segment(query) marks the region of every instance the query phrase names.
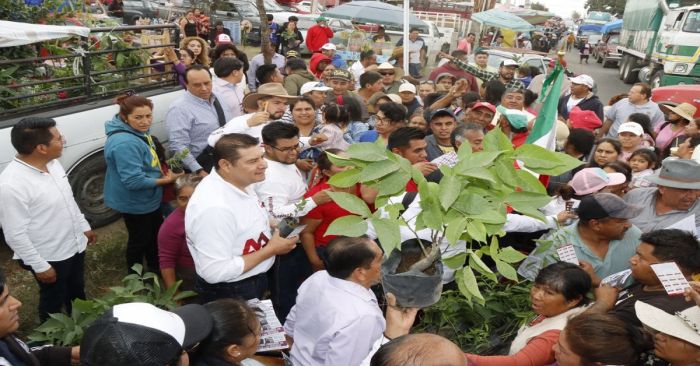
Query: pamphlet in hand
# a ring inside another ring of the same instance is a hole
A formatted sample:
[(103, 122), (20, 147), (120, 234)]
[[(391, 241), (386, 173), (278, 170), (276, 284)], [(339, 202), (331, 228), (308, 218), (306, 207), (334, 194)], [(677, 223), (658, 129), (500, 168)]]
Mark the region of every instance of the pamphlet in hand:
[(685, 289), (691, 287), (675, 262), (667, 262), (665, 263), (651, 264), (652, 269), (655, 273), (662, 284), (668, 295), (682, 295)]
[(299, 225), (289, 234), (285, 237), (288, 238), (290, 238), (296, 236), (297, 236), (303, 231), (306, 226), (307, 225)]
[(286, 334), (282, 325), (276, 317), (272, 303), (269, 299), (265, 300), (251, 299), (247, 303), (256, 313), (261, 324), (262, 331), (259, 344), (256, 352), (261, 352), (288, 349), (289, 347), (285, 337)]
[(605, 284), (609, 285), (613, 287), (622, 287), (627, 280), (631, 274), (631, 269), (627, 269), (622, 271), (615, 273), (604, 278), (601, 282), (601, 284)]
[(454, 167), (457, 163), (458, 156), (456, 152), (448, 152), (450, 153), (443, 154), (431, 161), (434, 164), (438, 167), (442, 165), (446, 165), (450, 167)]
[(559, 257), (560, 261), (571, 263), (576, 265), (580, 265), (579, 261), (576, 255), (574, 248), (572, 244), (568, 244), (557, 249), (557, 253)]

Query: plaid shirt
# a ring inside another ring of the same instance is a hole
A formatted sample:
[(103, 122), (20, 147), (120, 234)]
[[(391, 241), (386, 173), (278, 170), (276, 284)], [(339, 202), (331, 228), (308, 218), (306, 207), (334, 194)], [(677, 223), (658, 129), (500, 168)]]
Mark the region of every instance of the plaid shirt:
[[(490, 72), (483, 70), (457, 59), (454, 59), (453, 62), (460, 68), (472, 74), (476, 77), (482, 79), (484, 83), (494, 79), (499, 79), (499, 73)], [(525, 89), (525, 85), (519, 80), (514, 78), (504, 84), (506, 88)]]

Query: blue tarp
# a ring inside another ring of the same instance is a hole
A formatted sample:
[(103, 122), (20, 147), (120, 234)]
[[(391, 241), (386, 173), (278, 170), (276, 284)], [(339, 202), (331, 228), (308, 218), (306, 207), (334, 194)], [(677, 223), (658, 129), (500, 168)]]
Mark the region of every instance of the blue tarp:
[(604, 34), (608, 33), (612, 31), (618, 30), (622, 29), (623, 21), (624, 20), (620, 19), (606, 24), (601, 27), (601, 32)]
[(579, 34), (580, 33), (584, 31), (588, 31), (599, 32), (601, 31), (602, 25), (594, 24), (583, 24), (585, 25), (581, 25), (578, 29)]

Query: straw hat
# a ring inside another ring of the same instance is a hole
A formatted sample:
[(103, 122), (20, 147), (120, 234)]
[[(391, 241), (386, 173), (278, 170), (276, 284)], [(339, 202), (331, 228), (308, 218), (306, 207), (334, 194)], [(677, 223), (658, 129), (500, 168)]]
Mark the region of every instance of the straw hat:
[(635, 311), (638, 318), (644, 325), (657, 331), (674, 337), (694, 345), (700, 348), (700, 308), (697, 306), (692, 306), (681, 312), (677, 312), (673, 315), (653, 306), (640, 301), (636, 301), (635, 306)]
[(288, 101), (293, 100), (299, 98), (296, 96), (290, 96), (284, 87), (281, 83), (268, 83), (258, 86), (257, 92), (248, 94), (244, 98), (242, 102), (242, 106), (246, 109), (251, 110), (258, 110), (257, 102), (259, 99), (269, 97), (278, 97), (287, 99)]
[(677, 114), (688, 121), (691, 121), (695, 118), (693, 117), (697, 110), (697, 108), (689, 103), (685, 102), (677, 105), (678, 106), (660, 105), (664, 108)]

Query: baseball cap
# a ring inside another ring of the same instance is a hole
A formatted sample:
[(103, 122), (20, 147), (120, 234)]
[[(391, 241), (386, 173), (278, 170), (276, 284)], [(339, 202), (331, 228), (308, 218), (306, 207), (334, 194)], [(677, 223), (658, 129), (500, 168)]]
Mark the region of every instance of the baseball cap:
[(599, 191), (605, 187), (623, 184), (626, 180), (625, 174), (619, 173), (606, 173), (603, 169), (595, 167), (597, 168), (584, 168), (575, 174), (569, 184), (573, 189), (577, 195), (582, 196), (591, 194)]
[(392, 65), (388, 62), (383, 62), (376, 68), (379, 70), (394, 70), (394, 66)]
[(416, 93), (416, 89), (415, 85), (409, 82), (406, 82), (401, 84), (398, 90), (399, 93), (404, 92), (410, 92), (415, 94)]
[(193, 346), (205, 339), (211, 331), (213, 324), (212, 318), (203, 306), (193, 303), (170, 311), (160, 309), (151, 304), (135, 302), (131, 303), (115, 305), (93, 323), (85, 332), (80, 349), (80, 357), (81, 365), (94, 366), (102, 365), (163, 366), (177, 360), (184, 350)]
[(216, 39), (215, 42), (217, 45), (222, 44), (231, 44), (233, 43), (230, 37), (226, 34), (222, 34), (224, 33), (220, 34), (219, 34)]
[(342, 80), (351, 81), (352, 77), (349, 71), (342, 69), (334, 69), (328, 79), (338, 79)]
[(323, 50), (337, 50), (337, 48), (334, 44), (330, 43), (326, 43), (320, 48)]
[(319, 82), (315, 81), (310, 81), (312, 82), (308, 82), (304, 83), (300, 89), (300, 95), (304, 95), (309, 92), (314, 91), (319, 91), (326, 92), (332, 90), (332, 88), (326, 86)]
[(455, 118), (454, 114), (453, 113), (450, 109), (444, 108), (440, 108), (431, 113), (430, 118), (431, 122), (435, 117), (444, 116), (449, 116), (453, 118)]
[(593, 89), (595, 84), (595, 82), (591, 76), (584, 74), (582, 74), (575, 77), (571, 78), (570, 79), (571, 83), (585, 85), (591, 89)]
[(524, 111), (513, 109), (508, 109), (500, 105), (495, 109), (499, 112), (506, 118), (511, 126), (517, 130), (518, 129), (526, 128), (528, 125), (528, 115)]
[(520, 65), (514, 60), (510, 59), (506, 59), (501, 62), (500, 66), (505, 67), (517, 67)]
[(291, 50), (287, 52), (285, 56), (287, 57), (285, 58), (298, 58), (300, 57), (298, 52), (294, 50)]
[(388, 97), (391, 101), (395, 103), (402, 104), (402, 101), (400, 96), (396, 94), (390, 93), (392, 94), (387, 94), (386, 97)]
[(576, 211), (579, 219), (586, 220), (608, 218), (630, 219), (639, 215), (642, 210), (641, 206), (626, 203), (623, 199), (616, 195), (611, 193), (599, 193), (587, 196), (582, 199)]
[(582, 110), (580, 107), (576, 106), (569, 112), (569, 119), (571, 123), (572, 128), (579, 128), (586, 129), (592, 131), (602, 126), (602, 122), (598, 116), (594, 111), (588, 110)]
[(453, 82), (457, 80), (457, 77), (454, 75), (448, 72), (444, 72), (439, 74), (438, 74), (435, 79), (436, 83), (437, 83), (442, 79), (446, 77), (452, 78)]
[(634, 134), (637, 136), (641, 136), (645, 133), (641, 125), (635, 122), (626, 122), (622, 124), (621, 124), (618, 130), (618, 134), (624, 132), (629, 132)]
[(320, 16), (314, 20), (317, 22), (326, 21), (328, 21), (328, 18), (327, 18), (323, 16)]
[(477, 102), (472, 106), (472, 110), (480, 108), (485, 108), (489, 110), (495, 114), (496, 112), (496, 107), (492, 104), (488, 102)]

